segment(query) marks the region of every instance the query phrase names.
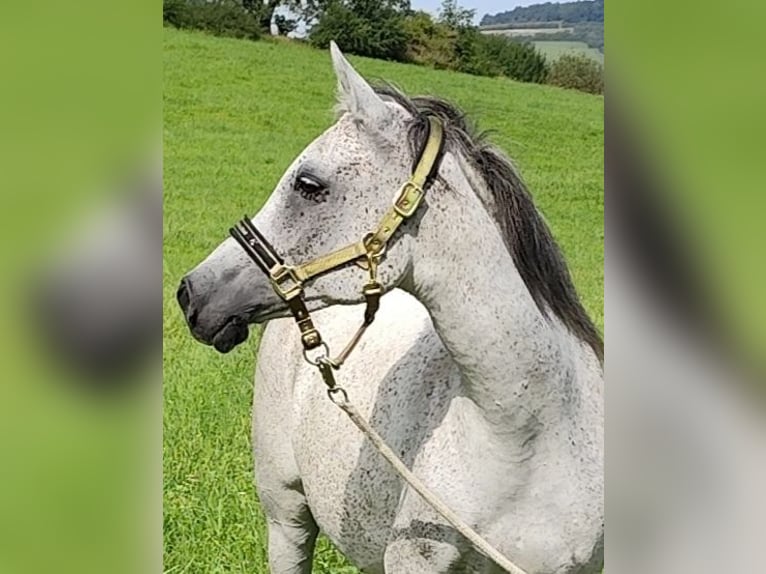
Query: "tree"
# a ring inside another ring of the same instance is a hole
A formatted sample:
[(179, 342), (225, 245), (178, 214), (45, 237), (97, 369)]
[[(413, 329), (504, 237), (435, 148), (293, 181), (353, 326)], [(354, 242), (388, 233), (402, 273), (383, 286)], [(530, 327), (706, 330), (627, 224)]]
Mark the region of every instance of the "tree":
[(242, 5), (244, 9), (258, 18), (260, 28), (266, 34), (270, 33), (271, 25), (275, 11), (280, 5), (284, 3), (284, 0), (242, 0)]
[(455, 41), (458, 33), (451, 27), (443, 23), (434, 21), (428, 13), (421, 11), (417, 11), (410, 14), (405, 18), (404, 25), (408, 37), (407, 54), (408, 61), (430, 66), (439, 69), (456, 69)]
[(475, 16), (475, 10), (471, 9), (466, 9), (459, 6), (457, 0), (443, 0), (439, 12), (439, 21), (456, 30), (467, 28), (472, 26), (473, 20)]
[(398, 0), (331, 0), (320, 17), (317, 24), (312, 27), (309, 36), (311, 43), (320, 48), (327, 48), (331, 40), (335, 41), (342, 50), (359, 55), (377, 58), (402, 61), (406, 59), (406, 53), (408, 37), (404, 27), (405, 6), (409, 6), (409, 2)]
[(330, 5), (335, 0), (285, 0), (284, 5), (289, 9), (290, 13), (297, 16), (297, 22), (303, 22), (308, 30), (317, 24)]

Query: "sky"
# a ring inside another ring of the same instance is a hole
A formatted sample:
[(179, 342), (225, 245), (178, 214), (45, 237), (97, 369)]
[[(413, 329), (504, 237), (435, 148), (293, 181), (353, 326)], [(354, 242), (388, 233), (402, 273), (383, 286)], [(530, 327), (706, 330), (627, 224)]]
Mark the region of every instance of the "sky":
[[(458, 3), (461, 7), (469, 9), (475, 9), (476, 16), (475, 20), (476, 24), (487, 13), (494, 14), (498, 12), (508, 11), (518, 6), (525, 6), (540, 3), (546, 0), (458, 0)], [(427, 11), (436, 14), (443, 0), (411, 0), (411, 5), (413, 9), (418, 9)]]

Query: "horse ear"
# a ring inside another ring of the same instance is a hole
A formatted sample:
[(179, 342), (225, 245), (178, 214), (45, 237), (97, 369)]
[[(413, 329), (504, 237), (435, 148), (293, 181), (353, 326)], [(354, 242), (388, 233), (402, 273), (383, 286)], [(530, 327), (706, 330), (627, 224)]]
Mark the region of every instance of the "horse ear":
[(335, 42), (331, 40), (330, 47), (335, 74), (338, 80), (338, 92), (339, 106), (341, 110), (352, 114), (363, 122), (374, 126), (384, 121), (389, 113), (388, 107), (373, 89), (345, 58)]

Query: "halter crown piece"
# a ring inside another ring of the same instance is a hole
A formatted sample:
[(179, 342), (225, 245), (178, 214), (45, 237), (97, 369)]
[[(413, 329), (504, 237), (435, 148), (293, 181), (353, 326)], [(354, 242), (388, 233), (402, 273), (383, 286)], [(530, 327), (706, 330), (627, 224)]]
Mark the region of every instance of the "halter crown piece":
[(299, 265), (287, 265), (247, 216), (230, 229), (230, 234), (268, 277), (275, 291), (288, 305), (300, 330), (304, 353), (323, 345), (321, 335), (315, 327), (304, 301), (304, 285), (313, 278), (344, 266), (352, 262), (369, 271), (369, 279), (364, 285), (362, 290), (366, 303), (364, 322), (347, 346), (338, 357), (323, 363), (338, 369), (356, 345), (366, 329), (374, 320), (383, 290), (377, 279), (377, 268), (385, 253), (386, 245), (402, 223), (416, 212), (427, 190), (435, 177), (442, 154), (444, 139), (442, 121), (434, 116), (427, 116), (428, 136), (411, 177), (400, 189), (394, 197), (393, 204), (385, 214), (376, 229), (358, 241), (340, 249)]

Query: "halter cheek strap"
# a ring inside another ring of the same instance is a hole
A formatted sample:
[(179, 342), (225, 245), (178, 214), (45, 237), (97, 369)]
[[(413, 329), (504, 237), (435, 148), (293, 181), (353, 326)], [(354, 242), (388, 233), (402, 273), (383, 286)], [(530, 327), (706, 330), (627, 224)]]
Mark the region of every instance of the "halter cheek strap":
[(387, 244), (402, 223), (416, 212), (436, 174), (443, 149), (444, 139), (442, 121), (430, 115), (427, 119), (428, 133), (427, 139), (411, 177), (399, 190), (395, 196), (392, 205), (384, 215), (376, 229), (364, 236), (361, 240), (307, 262), (293, 266), (287, 265), (266, 239), (255, 227), (249, 218), (245, 217), (234, 227), (230, 229), (230, 233), (263, 272), (267, 274), (275, 291), (288, 305), (300, 329), (303, 348), (307, 351), (323, 345), (321, 336), (314, 326), (303, 298), (303, 288), (305, 283), (318, 276), (353, 262), (369, 271), (369, 278), (362, 290), (366, 303), (364, 322), (345, 349), (332, 363), (336, 368), (343, 362), (359, 340), (365, 329), (373, 322), (383, 290), (377, 279), (377, 268), (385, 253)]
[(294, 276), (292, 268), (284, 265), (284, 261), (276, 252), (265, 238), (247, 218), (243, 218), (236, 227), (230, 229), (230, 234), (235, 238), (245, 251), (263, 272), (268, 275), (276, 292), (285, 300), (300, 330), (304, 348), (314, 348), (321, 344), (321, 336), (314, 326), (308, 310), (302, 296), (302, 284)]

